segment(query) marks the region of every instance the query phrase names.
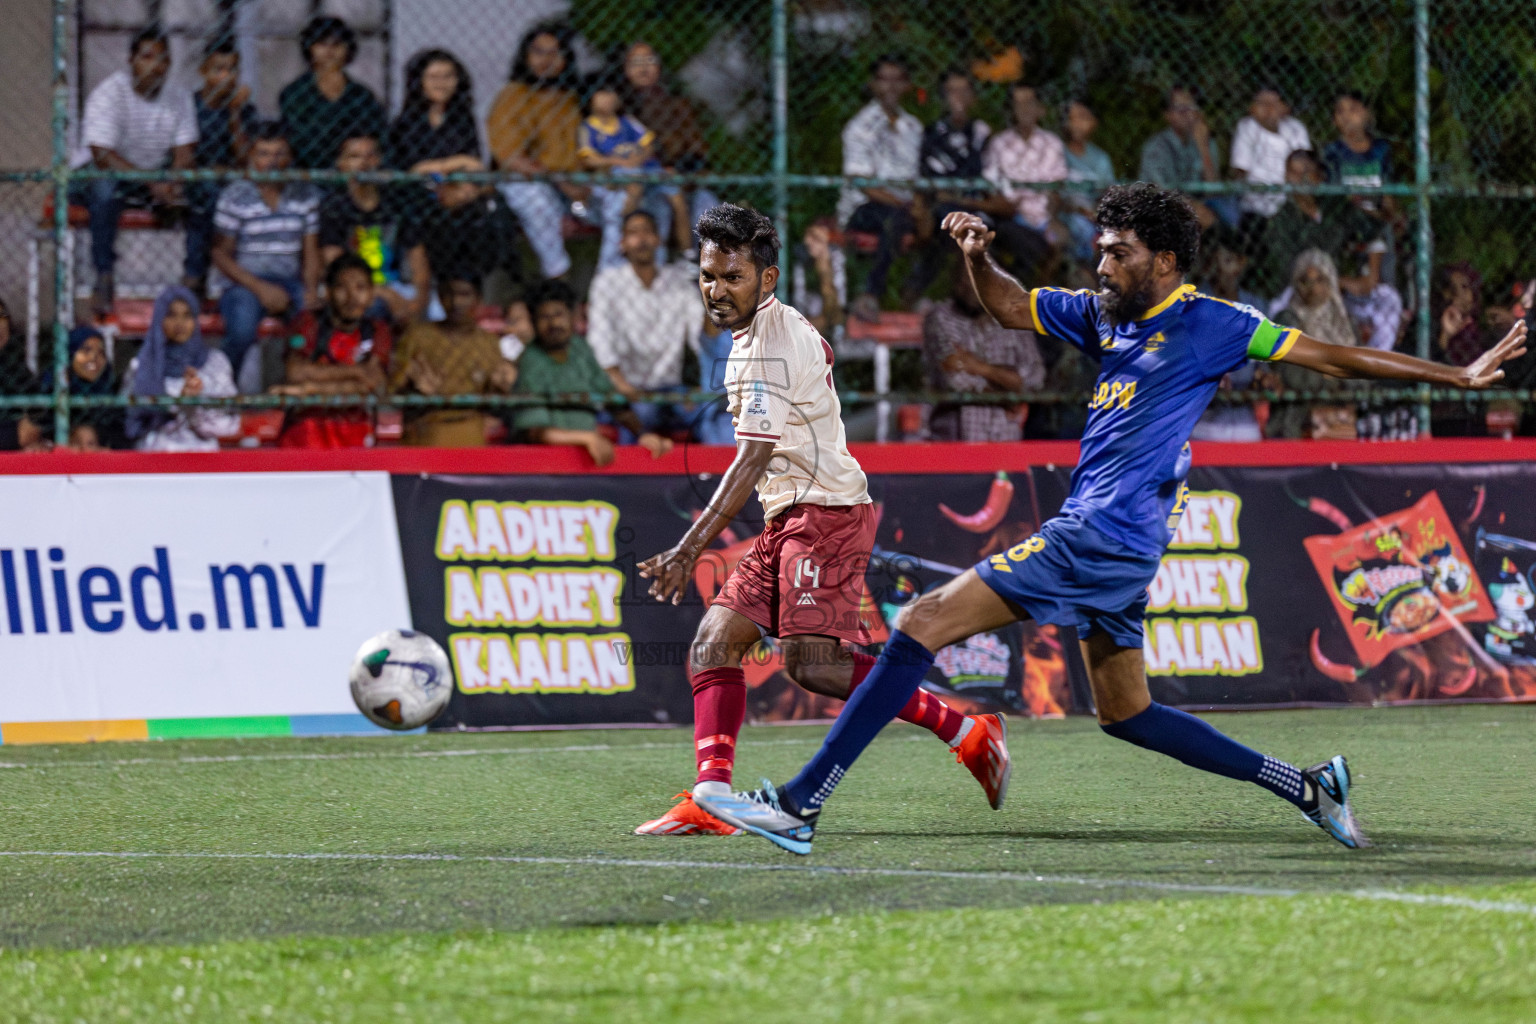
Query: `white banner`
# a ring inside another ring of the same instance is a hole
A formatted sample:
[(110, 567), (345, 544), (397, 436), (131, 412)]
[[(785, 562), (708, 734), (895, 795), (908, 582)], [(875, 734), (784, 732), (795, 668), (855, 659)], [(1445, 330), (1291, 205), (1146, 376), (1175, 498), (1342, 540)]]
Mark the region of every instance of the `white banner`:
[(278, 473), (0, 478), (0, 722), (100, 720), (355, 713), (346, 683), (349, 661), (363, 640), (387, 628), (411, 624), (389, 477), (380, 473)]

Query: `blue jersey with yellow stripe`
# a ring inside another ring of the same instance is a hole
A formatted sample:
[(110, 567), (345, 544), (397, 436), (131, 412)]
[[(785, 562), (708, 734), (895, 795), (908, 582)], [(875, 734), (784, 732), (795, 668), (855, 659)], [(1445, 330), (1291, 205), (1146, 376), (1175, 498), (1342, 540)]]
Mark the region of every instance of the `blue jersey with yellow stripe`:
[(1097, 292), (1042, 288), (1030, 292), (1030, 309), (1038, 330), (1082, 349), (1101, 363), (1070, 494), (1062, 512), (1082, 517), (1138, 553), (1162, 553), (1181, 517), (1188, 488), (1183, 484), (1191, 462), (1188, 437), (1224, 377), (1250, 359), (1279, 360), (1291, 349), (1300, 332), (1277, 326), (1252, 307), (1205, 295), (1185, 284), (1138, 320), (1111, 328), (1102, 313)]

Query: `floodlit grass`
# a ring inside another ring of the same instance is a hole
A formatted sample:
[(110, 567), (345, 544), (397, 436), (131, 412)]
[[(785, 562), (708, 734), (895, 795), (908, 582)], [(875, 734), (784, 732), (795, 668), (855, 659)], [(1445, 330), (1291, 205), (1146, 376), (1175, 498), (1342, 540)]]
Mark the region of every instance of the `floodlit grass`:
[[(202, 741), (0, 750), (0, 907), (0, 1020), (713, 1020), (1492, 1021), (1536, 1019), (1536, 813), (1528, 794), (1536, 759), (1536, 708), (1479, 707), (1226, 715), (1218, 726), (1259, 748), (1304, 764), (1344, 751), (1358, 779), (1359, 812), (1378, 846), (1353, 853), (1335, 845), (1275, 797), (1108, 740), (1089, 722), (1014, 723), (1015, 787), (1005, 812), (990, 812), (971, 778), (926, 733), (893, 728), (852, 772), (827, 812), (811, 859), (791, 858), (752, 838), (658, 839), (627, 834), (692, 779), (688, 737), (680, 732), (417, 736), (399, 739)], [(781, 779), (815, 749), (818, 728), (748, 729), (741, 746), (741, 782), (759, 771)], [(1352, 894), (1411, 891), (1481, 901), (1477, 906), (1399, 903)], [(1233, 895), (1241, 889), (1302, 895)]]

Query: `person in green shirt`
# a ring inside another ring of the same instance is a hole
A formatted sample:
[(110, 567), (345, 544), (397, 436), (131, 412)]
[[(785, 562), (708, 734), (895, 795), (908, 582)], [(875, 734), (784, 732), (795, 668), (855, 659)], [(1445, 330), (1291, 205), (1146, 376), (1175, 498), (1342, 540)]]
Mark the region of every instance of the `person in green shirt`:
[[(512, 422), (514, 437), (527, 443), (578, 446), (585, 448), (597, 466), (606, 466), (614, 460), (614, 444), (597, 429), (597, 413), (590, 404), (577, 400), (562, 400), (555, 396), (610, 395), (615, 391), (611, 378), (599, 365), (585, 339), (573, 333), (575, 294), (567, 283), (553, 278), (536, 287), (527, 300), (533, 316), (534, 340), (519, 357), (517, 379), (513, 394), (550, 395), (548, 404), (521, 406), (514, 411)], [(637, 443), (658, 459), (671, 450), (672, 441), (644, 430), (634, 412), (626, 407), (615, 411), (612, 418), (637, 436)]]

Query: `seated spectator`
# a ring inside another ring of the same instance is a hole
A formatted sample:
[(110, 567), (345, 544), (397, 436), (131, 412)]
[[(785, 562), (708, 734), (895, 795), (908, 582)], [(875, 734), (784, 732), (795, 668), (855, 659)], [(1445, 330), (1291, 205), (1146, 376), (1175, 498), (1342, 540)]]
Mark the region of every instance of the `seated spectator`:
[[(1291, 297), (1287, 307), (1274, 316), (1275, 323), (1298, 328), (1308, 336), (1331, 345), (1356, 346), (1359, 340), (1344, 304), (1336, 265), (1329, 254), (1318, 248), (1308, 248), (1295, 258), (1291, 279)], [(1328, 439), (1355, 439), (1356, 410), (1353, 404), (1313, 404), (1289, 403), (1279, 407), (1270, 417), (1265, 431), (1268, 437)], [(1351, 385), (1325, 379), (1321, 384), (1316, 376), (1292, 364), (1283, 362), (1265, 367), (1273, 376), (1273, 386), (1280, 390), (1313, 391), (1322, 387), (1343, 388)]]
[[(195, 166), (201, 169), (228, 170), (245, 167), (252, 131), (258, 119), (256, 108), (249, 100), (249, 87), (239, 83), (239, 54), (232, 35), (222, 34), (209, 42), (199, 68), (204, 86), (193, 95), (199, 137), (195, 151)], [(216, 182), (200, 182), (188, 186), (188, 215), (186, 223), (186, 275), (183, 283), (200, 294), (205, 292), (213, 230), (212, 219), (220, 188)]]
[[(512, 67), (510, 81), (498, 92), (487, 118), (488, 146), (498, 169), (524, 174), (578, 171), (576, 148), (581, 116), (575, 88), (576, 76), (570, 30), (540, 24), (525, 34)], [(587, 189), (566, 184), (557, 186), (536, 180), (504, 183), (499, 189), (522, 226), (547, 278), (566, 275), (571, 265), (562, 234), (562, 220), (569, 201), (586, 199)]]
[(420, 174), (447, 173), (455, 168), (440, 162), (456, 156), (470, 156), (479, 161), (483, 156), (474, 115), (472, 80), (459, 59), (447, 50), (429, 49), (412, 56), (405, 69), (406, 94), (400, 113), (389, 129), (387, 152), (390, 166)]
[[(0, 396), (12, 397), (39, 394), (40, 389), (37, 379), (27, 364), (24, 346), (16, 338), (8, 306), (0, 299)], [(44, 418), (38, 412), (7, 408), (0, 410), (0, 451), (41, 450), (52, 446), (44, 430)]]
[[(1269, 222), (1263, 237), (1263, 258), (1255, 265), (1252, 285), (1265, 295), (1279, 295), (1290, 279), (1290, 270), (1298, 254), (1307, 249), (1319, 249), (1330, 255), (1336, 268), (1353, 264), (1358, 254), (1363, 254), (1359, 274), (1341, 278), (1338, 284), (1351, 295), (1368, 296), (1380, 283), (1381, 260), (1385, 247), (1377, 226), (1368, 215), (1342, 197), (1292, 193)], [(1308, 150), (1296, 150), (1287, 161), (1285, 177), (1287, 184), (1313, 186), (1323, 183), (1323, 170), (1315, 155)]]
[(1064, 217), (1071, 239), (1071, 258), (1084, 263), (1097, 262), (1094, 245), (1099, 231), (1094, 221), (1099, 194), (1116, 180), (1113, 165), (1108, 153), (1090, 141), (1099, 123), (1091, 109), (1081, 100), (1070, 100), (1063, 107), (1063, 124), (1066, 135), (1065, 142), (1066, 180), (1083, 184), (1086, 188), (1060, 193)]
[[(158, 297), (143, 345), (127, 369), (127, 393), (134, 397), (223, 398), (237, 395), (232, 365), (225, 353), (205, 346), (198, 321), (196, 296), (187, 288), (170, 286)], [(205, 406), (130, 408), (126, 420), (126, 433), (138, 450), (168, 452), (217, 451), (220, 438), (234, 436), (240, 429), (240, 416), (234, 411)]]
[(315, 169), (332, 168), (342, 141), (354, 134), (366, 134), (378, 139), (386, 135), (385, 111), (372, 91), (345, 73), (358, 52), (355, 33), (342, 19), (326, 16), (316, 16), (305, 26), (300, 35), (300, 48), (310, 69), (283, 89), (279, 97), (281, 118), (289, 133), (295, 167)]
[(1033, 86), (1020, 82), (1009, 89), (1011, 126), (993, 137), (984, 155), (983, 173), (1013, 205), (1013, 216), (997, 219), (995, 228), (999, 240), (1012, 251), (1032, 254), (1031, 266), (1016, 266), (1015, 272), (1025, 277), (1033, 267), (1036, 271), (1055, 254), (1057, 246), (1052, 227), (1054, 200), (1049, 193), (1019, 187), (1006, 182), (1049, 182), (1066, 180), (1067, 174), (1064, 144), (1059, 136), (1037, 126), (1045, 110)]
[[(659, 240), (654, 219), (645, 210), (637, 210), (625, 217), (622, 244), (623, 263), (599, 272), (590, 286), (587, 341), (596, 360), (609, 376), (615, 390), (631, 401), (631, 409), (645, 431), (664, 433), (688, 425), (688, 414), (675, 404), (636, 400), (640, 392), (683, 391), (683, 362), (686, 348), (699, 354), (704, 311), (696, 272), (682, 265), (657, 265), (655, 253)], [(620, 436), (623, 441), (633, 444), (633, 437)]]
[[(388, 376), (391, 392), (436, 396), (508, 394), (517, 378), (517, 368), (502, 357), (497, 337), (478, 325), (482, 286), (478, 278), (445, 276), (439, 278), (439, 297), (446, 315), (442, 322), (416, 321), (403, 333)], [(404, 442), (409, 445), (433, 447), (478, 447), (486, 444), (487, 415), (479, 410), (452, 408), (422, 412), (407, 418)]]
[[(223, 349), (246, 393), (260, 392), (260, 358), (248, 359), (263, 316), (287, 316), (317, 306), (320, 265), (318, 241), (320, 190), (308, 182), (254, 182), (243, 180), (230, 183), (221, 193), (215, 212), (214, 266), (230, 281), (218, 300), (225, 331)], [(248, 162), (252, 172), (282, 171), (290, 165), (290, 147), (279, 126), (269, 123), (257, 126)]]
[[(424, 314), (431, 295), (425, 283), (431, 280), (425, 248), (416, 236), (417, 225), (398, 189), (349, 178), (345, 186), (328, 192), (320, 204), (318, 241), (322, 266), (330, 267), (342, 253), (358, 254), (372, 269), (378, 307), (372, 313), (384, 312), (401, 323)], [(379, 140), (367, 135), (352, 135), (343, 143), (335, 164), (338, 170), (350, 174), (374, 171), (380, 167)], [(402, 269), (412, 284), (402, 287)], [(424, 191), (429, 203), (434, 198)]]
[[(1285, 184), (1288, 158), (1296, 150), (1312, 150), (1310, 138), (1304, 124), (1289, 115), (1289, 108), (1277, 88), (1265, 87), (1257, 91), (1249, 109), (1249, 114), (1238, 122), (1232, 140), (1230, 176), (1234, 180), (1269, 185)], [(1275, 215), (1285, 204), (1286, 196), (1281, 193), (1244, 193), (1239, 203), (1244, 219), (1244, 235), (1250, 238), (1262, 234), (1264, 222)]]
[[(1193, 90), (1183, 86), (1176, 86), (1168, 92), (1164, 113), (1168, 127), (1148, 139), (1141, 151), (1138, 179), (1173, 188), (1186, 182), (1217, 182), (1221, 176), (1221, 159), (1219, 145), (1213, 138)], [(1237, 207), (1228, 197), (1211, 197), (1203, 200), (1190, 199), (1202, 229), (1209, 229), (1219, 220), (1234, 228), (1237, 222)]]
[[(653, 151), (655, 135), (646, 126), (624, 112), (618, 87), (600, 82), (589, 96), (586, 115), (579, 129), (577, 154), (585, 169), (620, 176), (632, 175), (642, 171), (659, 171), (663, 168)], [(648, 200), (646, 208), (658, 225), (660, 219), (652, 208), (658, 204), (670, 207), (672, 220), (680, 233), (679, 248), (684, 251), (691, 246), (692, 234), (688, 222), (688, 210), (680, 189), (675, 186), (634, 183), (622, 187), (602, 186), (593, 188), (593, 200), (602, 209), (603, 232), (598, 266), (601, 271), (623, 263), (620, 239), (625, 218)]]
[[(410, 230), (409, 241), (412, 246), (420, 245), (423, 249), (425, 265), (440, 283), (444, 277), (483, 281), (499, 269), (515, 284), (522, 282), (523, 274), (518, 239), (519, 225), (502, 194), (491, 188), (470, 182), (445, 181), (435, 186), (436, 200)], [(482, 165), (474, 164), (466, 170), (483, 170)]]
[(515, 364), (528, 344), (532, 343), (534, 336), (532, 316), (527, 302), (520, 297), (508, 303), (504, 311), (504, 332), (499, 343), (503, 358)]
[(1468, 366), (1487, 349), (1483, 318), (1482, 276), (1470, 262), (1463, 261), (1442, 267), (1438, 274), (1432, 305), (1432, 317), (1438, 328), (1434, 359), (1455, 366)]
[[(575, 293), (562, 281), (545, 281), (528, 298), (534, 317), (535, 343), (524, 350), (519, 361), (515, 393), (552, 396), (547, 404), (520, 406), (513, 411), (512, 424), (515, 439), (534, 444), (583, 446), (598, 466), (605, 466), (613, 460), (613, 444), (597, 430), (598, 414), (590, 405), (579, 401), (561, 401), (553, 396), (613, 393), (613, 382), (600, 366), (584, 339), (573, 333)], [(658, 458), (671, 450), (672, 442), (646, 430), (630, 409), (611, 413), (613, 420), (636, 435), (638, 443)]]
[[(901, 107), (902, 99), (910, 89), (909, 71), (902, 57), (886, 54), (871, 64), (869, 88), (873, 98), (843, 127), (843, 175), (909, 179), (918, 177), (923, 128), (920, 121)], [(908, 189), (891, 187), (843, 188), (838, 207), (838, 221), (847, 231), (875, 233), (880, 238), (873, 264), (852, 307), (854, 314), (869, 320), (878, 315), (880, 299), (885, 292), (889, 272), (907, 235), (916, 235), (919, 221), (928, 219), (921, 199)], [(915, 299), (916, 277), (904, 288), (904, 299)]]
[[(1238, 246), (1222, 241), (1207, 260), (1207, 278), (1201, 289), (1206, 294), (1263, 311), (1263, 298), (1241, 287), (1249, 261)], [(1264, 435), (1260, 420), (1253, 403), (1231, 404), (1214, 400), (1194, 428), (1190, 437), (1196, 440), (1231, 442), (1261, 441)], [(1221, 392), (1242, 391), (1255, 386), (1275, 383), (1272, 377), (1256, 377), (1258, 363), (1250, 360), (1245, 366), (1225, 376), (1218, 387)]]
[[(929, 386), (935, 390), (972, 393), (1021, 392), (1039, 389), (1045, 382), (1046, 369), (1033, 332), (1002, 328), (980, 304), (968, 272), (961, 265), (953, 271), (951, 297), (928, 312), (923, 321), (923, 355)], [(934, 407), (929, 423), (934, 441), (1020, 441), (1029, 406), (942, 403)]]
[[(326, 273), (326, 304), (318, 311), (299, 314), (292, 326), (294, 333), (285, 361), (284, 384), (271, 389), (274, 393), (293, 395), (363, 395), (384, 393), (393, 340), (388, 320), (368, 315), (374, 301), (373, 267), (355, 253), (344, 253), (328, 265)], [(279, 442), (280, 447), (321, 448), (363, 447), (373, 442), (373, 414), (366, 409), (346, 409), (334, 411), (296, 410), (288, 412)]]
[[(105, 339), (101, 331), (92, 326), (82, 326), (71, 330), (68, 339), (68, 361), (66, 365), (66, 386), (71, 397), (110, 397), (117, 393), (118, 384), (108, 356)], [(71, 408), (68, 447), (80, 451), (93, 451), (126, 447), (123, 409), (108, 407)], [(50, 394), (55, 387), (51, 370), (43, 375), (41, 390)]]
[[(1352, 187), (1379, 188), (1393, 181), (1390, 145), (1373, 135), (1374, 115), (1359, 92), (1350, 91), (1340, 94), (1335, 103), (1333, 121), (1340, 136), (1326, 146), (1323, 153), (1323, 162), (1333, 183)], [(1382, 225), (1383, 240), (1387, 243), (1383, 262), (1382, 279), (1389, 284), (1396, 284), (1395, 237), (1401, 219), (1394, 196), (1354, 195), (1350, 200)]]
[[(633, 42), (625, 51), (623, 94), (625, 108), (656, 133), (655, 152), (667, 172), (693, 173), (708, 170), (708, 144), (699, 125), (694, 105), (690, 100), (671, 91), (663, 81), (662, 63), (654, 48), (645, 42)], [(718, 197), (705, 186), (684, 186), (683, 192), (688, 201), (688, 242), (681, 249), (685, 254), (694, 249), (692, 226), (705, 211), (719, 203)], [(674, 225), (659, 223), (662, 238), (677, 230)], [(670, 206), (664, 214), (670, 216)]]
[[(168, 39), (156, 25), (136, 32), (129, 45), (130, 68), (109, 74), (87, 97), (81, 129), (81, 143), (89, 149), (94, 167), (104, 170), (192, 169), (198, 137), (198, 123), (190, 95), (169, 78), (171, 63)], [(133, 182), (98, 179), (75, 187), (70, 200), (89, 207), (92, 264), (96, 277), (92, 302), (99, 313), (110, 312), (114, 298), (115, 247), (119, 218), (125, 205), (180, 208), (185, 203), (179, 182)], [(184, 275), (195, 279), (194, 250), (184, 265)]]

